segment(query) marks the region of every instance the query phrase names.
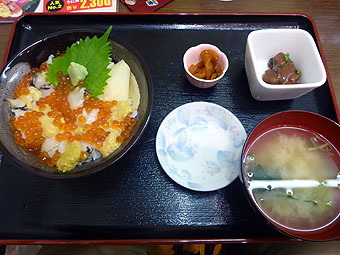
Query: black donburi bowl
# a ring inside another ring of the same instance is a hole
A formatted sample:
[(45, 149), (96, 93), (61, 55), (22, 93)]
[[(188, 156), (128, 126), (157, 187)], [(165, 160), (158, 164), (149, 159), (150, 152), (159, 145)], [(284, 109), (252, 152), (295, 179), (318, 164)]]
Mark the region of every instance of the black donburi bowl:
[(98, 37), (103, 36), (103, 32), (95, 31), (87, 31), (69, 30), (52, 34), (34, 42), (15, 55), (6, 65), (1, 73), (0, 80), (0, 149), (4, 155), (8, 159), (19, 168), (36, 175), (53, 178), (72, 178), (85, 175), (99, 171), (112, 164), (120, 158), (135, 144), (142, 134), (145, 129), (150, 118), (153, 100), (153, 88), (150, 74), (146, 64), (137, 51), (125, 42), (111, 35), (109, 39), (112, 45), (112, 58), (115, 63), (123, 59), (129, 65), (132, 72), (135, 76), (140, 90), (140, 104), (138, 110), (137, 123), (130, 135), (121, 145), (118, 149), (105, 158), (101, 158), (81, 165), (68, 172), (64, 173), (60, 172), (54, 167), (49, 167), (38, 162), (34, 156), (27, 153), (19, 146), (15, 142), (11, 132), (9, 121), (12, 115), (9, 104), (4, 100), (7, 98), (12, 98), (17, 85), (25, 74), (17, 70), (16, 65), (22, 62), (28, 63), (31, 67), (39, 67), (42, 62), (46, 61), (50, 54), (54, 54), (58, 51), (62, 52), (69, 46), (80, 39), (85, 39), (88, 35), (91, 39), (94, 35)]

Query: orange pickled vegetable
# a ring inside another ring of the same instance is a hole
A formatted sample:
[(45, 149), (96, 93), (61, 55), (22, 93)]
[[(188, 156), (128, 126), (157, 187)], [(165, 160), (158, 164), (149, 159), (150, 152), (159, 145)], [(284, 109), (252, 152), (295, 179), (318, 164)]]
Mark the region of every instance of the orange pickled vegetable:
[(218, 59), (219, 59), (218, 55), (215, 51), (211, 50), (204, 50), (200, 53), (201, 61), (195, 64), (192, 64), (188, 69), (191, 74), (198, 78), (203, 79), (210, 80), (215, 79), (222, 75), (223, 71), (218, 63)]
[(206, 75), (205, 79), (210, 80), (215, 68), (214, 67), (212, 60), (212, 56), (210, 54), (207, 50), (203, 50), (200, 55), (200, 56), (204, 63), (205, 67), (205, 75)]
[(206, 50), (210, 55), (214, 64), (217, 64), (219, 58), (217, 53), (215, 51), (211, 50)]
[(198, 63), (194, 65), (192, 64), (189, 68), (189, 72), (193, 74), (198, 73), (201, 68), (202, 70), (205, 66), (203, 61), (202, 61), (198, 62)]
[(223, 73), (222, 69), (221, 69), (220, 65), (217, 65), (216, 68), (215, 72), (211, 77), (211, 79), (214, 79), (222, 75)]

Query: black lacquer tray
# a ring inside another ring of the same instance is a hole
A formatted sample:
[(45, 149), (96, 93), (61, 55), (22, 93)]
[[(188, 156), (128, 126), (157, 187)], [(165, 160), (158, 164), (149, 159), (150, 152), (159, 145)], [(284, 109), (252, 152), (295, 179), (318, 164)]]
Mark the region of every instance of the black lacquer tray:
[[(112, 34), (130, 43), (141, 55), (149, 66), (155, 90), (154, 107), (148, 127), (139, 141), (125, 156), (112, 166), (96, 174), (76, 179), (62, 180), (48, 179), (30, 175), (14, 167), (3, 157), (0, 170), (0, 239), (77, 240), (162, 239), (185, 240), (189, 239), (204, 240), (272, 240), (286, 237), (270, 226), (260, 215), (252, 210), (243, 192), (241, 183), (238, 179), (226, 188), (211, 192), (198, 192), (185, 189), (171, 180), (162, 169), (158, 161), (155, 150), (155, 138), (160, 123), (169, 112), (182, 104), (195, 101), (204, 101), (216, 103), (226, 108), (236, 115), (245, 127), (247, 134), (263, 119), (274, 113), (289, 110), (306, 110), (321, 114), (337, 122), (336, 106), (332, 98), (332, 89), (329, 83), (300, 98), (293, 100), (270, 102), (260, 102), (253, 100), (250, 94), (244, 66), (245, 45), (248, 34), (254, 30), (268, 28), (299, 28), (307, 30), (319, 42), (313, 21), (304, 15), (250, 14), (149, 14), (131, 15), (118, 13), (98, 15), (27, 15), (17, 20), (8, 53), (8, 58), (12, 56), (26, 45), (51, 33), (62, 30), (88, 28), (105, 31), (109, 25), (113, 26)], [(209, 89), (201, 89), (191, 86), (186, 79), (182, 61), (183, 53), (190, 47), (200, 43), (210, 43), (215, 45), (227, 54), (230, 64), (229, 70), (217, 86)]]

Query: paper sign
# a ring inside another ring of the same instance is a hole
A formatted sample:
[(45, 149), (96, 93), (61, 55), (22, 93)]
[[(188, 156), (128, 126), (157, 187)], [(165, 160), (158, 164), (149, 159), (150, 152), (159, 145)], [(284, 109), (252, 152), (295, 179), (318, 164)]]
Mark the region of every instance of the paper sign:
[(104, 8), (111, 7), (112, 3), (112, 0), (44, 0), (44, 6), (43, 4), (44, 12), (69, 12), (76, 11), (91, 10), (100, 8)]
[(57, 13), (80, 12), (117, 12), (117, 0), (0, 0), (0, 23), (7, 23), (12, 22), (18, 17), (25, 13), (30, 13), (34, 12), (41, 13)]

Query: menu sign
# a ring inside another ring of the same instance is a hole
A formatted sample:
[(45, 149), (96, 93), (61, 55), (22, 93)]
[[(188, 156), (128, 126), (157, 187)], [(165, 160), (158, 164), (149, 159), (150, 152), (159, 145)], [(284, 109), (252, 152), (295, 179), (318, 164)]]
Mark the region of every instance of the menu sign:
[(21, 15), (26, 12), (32, 12), (36, 9), (38, 5), (40, 0), (0, 0), (0, 22), (12, 21), (17, 17)]
[(103, 8), (108, 8), (112, 6), (112, 0), (43, 0), (44, 2), (43, 9), (44, 7), (44, 12), (58, 12), (60, 11), (65, 12), (69, 12), (83, 10), (81, 11), (87, 10), (91, 10)]
[(18, 17), (25, 13), (35, 12), (42, 13), (54, 13), (83, 12), (117, 12), (117, 0), (0, 0), (0, 23), (7, 23), (12, 22)]

